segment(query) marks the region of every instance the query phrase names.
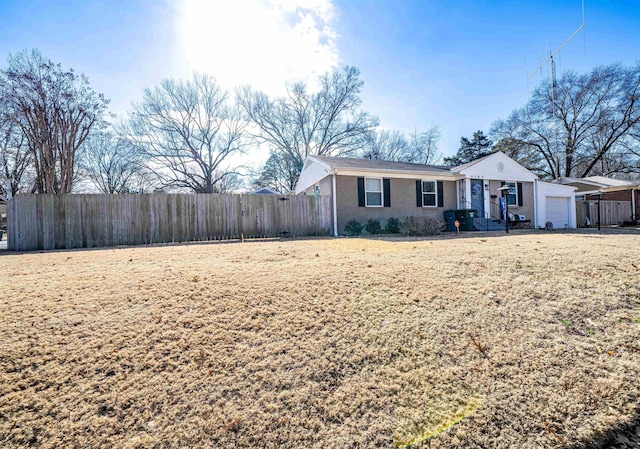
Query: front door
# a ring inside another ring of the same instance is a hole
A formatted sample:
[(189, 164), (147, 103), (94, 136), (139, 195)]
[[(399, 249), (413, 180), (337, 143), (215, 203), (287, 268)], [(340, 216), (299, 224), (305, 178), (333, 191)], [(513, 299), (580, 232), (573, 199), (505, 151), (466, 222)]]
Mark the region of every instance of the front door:
[(471, 202), (472, 208), (477, 210), (477, 217), (484, 217), (484, 191), (483, 180), (472, 179), (470, 184), (471, 190)]

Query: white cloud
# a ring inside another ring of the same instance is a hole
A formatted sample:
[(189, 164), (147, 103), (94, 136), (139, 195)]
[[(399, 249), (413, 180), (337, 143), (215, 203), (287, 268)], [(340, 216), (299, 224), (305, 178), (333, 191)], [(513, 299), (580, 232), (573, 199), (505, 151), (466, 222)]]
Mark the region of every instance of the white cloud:
[(336, 42), (337, 35), (333, 28), (336, 18), (336, 12), (331, 0), (183, 0), (178, 17), (183, 56), (190, 72), (195, 70), (210, 73), (226, 88), (247, 84), (271, 94), (279, 94), (283, 92), (286, 82), (306, 81), (313, 85), (318, 76), (338, 66), (339, 58)]

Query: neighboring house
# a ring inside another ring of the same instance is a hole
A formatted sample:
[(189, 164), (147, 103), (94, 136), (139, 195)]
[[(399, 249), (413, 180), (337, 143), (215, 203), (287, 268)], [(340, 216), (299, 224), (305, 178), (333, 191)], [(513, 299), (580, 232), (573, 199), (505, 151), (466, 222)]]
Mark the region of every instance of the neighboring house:
[(280, 193), (272, 189), (264, 187), (265, 188), (261, 188), (252, 192), (249, 193), (253, 194), (267, 194), (280, 195)]
[(592, 176), (583, 178), (567, 178), (569, 177), (558, 178), (555, 182), (563, 185), (567, 185), (576, 187), (576, 200), (581, 201), (581, 200), (592, 201), (599, 199), (603, 201), (607, 201), (628, 202), (629, 218), (632, 220), (637, 220), (640, 209), (640, 181), (621, 180), (602, 176)]
[(586, 200), (586, 195), (599, 193), (601, 188), (616, 187), (622, 187), (635, 184), (633, 182), (600, 176), (590, 176), (592, 177), (578, 178), (562, 177), (555, 180), (552, 182), (564, 185), (568, 185), (576, 187), (576, 200)]
[(370, 219), (378, 219), (384, 223), (388, 218), (423, 217), (444, 220), (444, 211), (455, 209), (476, 209), (480, 218), (474, 223), (477, 229), (484, 230), (489, 219), (499, 219), (501, 215), (499, 205), (500, 187), (510, 185), (513, 189), (507, 200), (512, 214), (523, 215), (536, 226), (544, 228), (546, 221), (552, 221), (555, 228), (575, 228), (575, 206), (574, 187), (542, 182), (531, 172), (500, 151), (467, 164), (452, 168), (441, 166), (363, 159), (355, 159), (318, 156), (307, 157), (296, 188), (295, 194), (320, 195), (332, 196), (334, 229), (336, 235), (342, 232), (347, 222), (354, 220), (364, 223)]

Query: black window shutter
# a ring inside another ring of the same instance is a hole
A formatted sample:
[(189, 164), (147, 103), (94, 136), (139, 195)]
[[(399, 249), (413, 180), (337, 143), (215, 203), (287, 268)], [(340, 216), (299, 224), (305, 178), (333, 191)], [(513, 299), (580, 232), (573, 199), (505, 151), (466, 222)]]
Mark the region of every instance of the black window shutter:
[(518, 202), (518, 206), (523, 206), (523, 188), (522, 183), (517, 183), (517, 188)]
[(444, 207), (444, 201), (443, 182), (441, 181), (437, 181), (437, 207)]
[(416, 203), (417, 207), (422, 207), (422, 183), (420, 180), (416, 180)]
[(389, 207), (391, 206), (390, 201), (390, 179), (388, 178), (383, 178), (383, 188), (384, 204), (383, 202), (384, 207)]
[(358, 179), (357, 177), (358, 195), (358, 206), (361, 207), (365, 207), (365, 187), (364, 178), (360, 177)]

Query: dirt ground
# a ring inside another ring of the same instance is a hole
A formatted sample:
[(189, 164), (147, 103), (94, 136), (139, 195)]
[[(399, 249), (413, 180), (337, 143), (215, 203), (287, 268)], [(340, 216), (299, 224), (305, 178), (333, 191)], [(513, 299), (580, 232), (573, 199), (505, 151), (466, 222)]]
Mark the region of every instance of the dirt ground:
[(321, 239), (165, 246), (0, 255), (0, 447), (168, 448), (189, 447), (251, 447), (366, 448), (406, 446), (440, 448), (576, 448), (594, 445), (613, 428), (634, 422), (640, 411), (640, 233), (550, 233), (534, 232), (425, 239)]

